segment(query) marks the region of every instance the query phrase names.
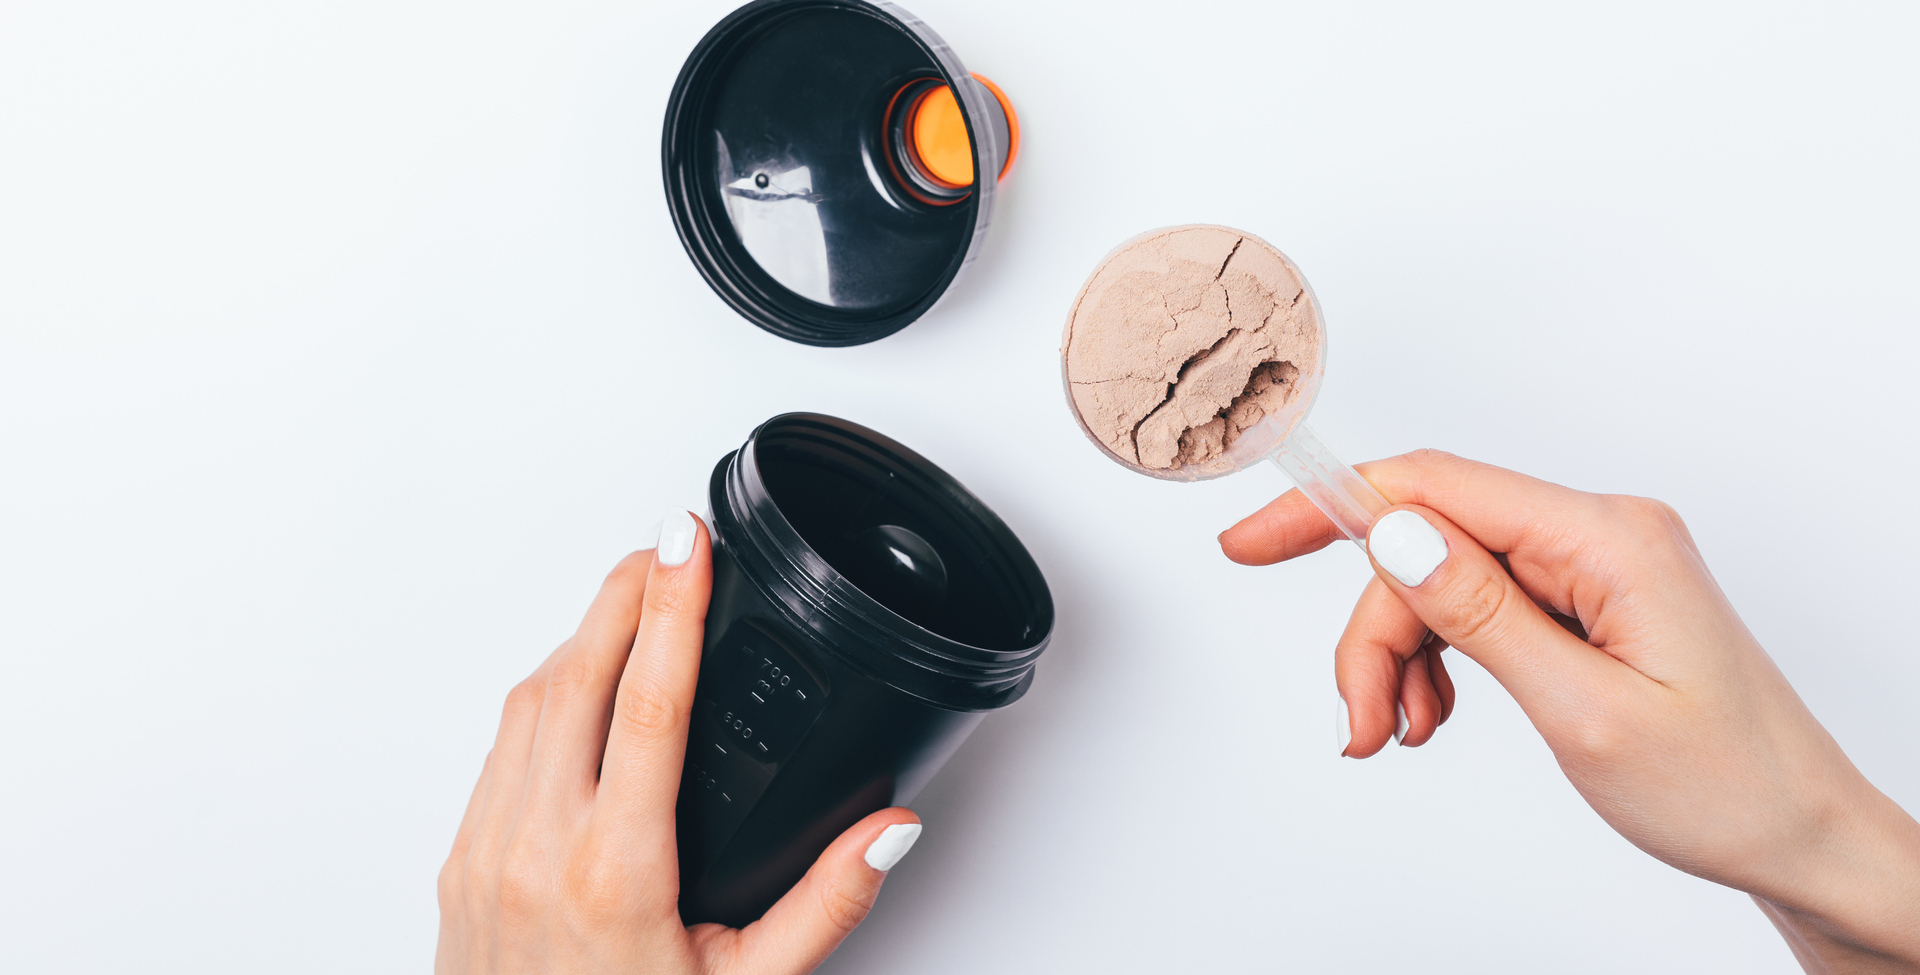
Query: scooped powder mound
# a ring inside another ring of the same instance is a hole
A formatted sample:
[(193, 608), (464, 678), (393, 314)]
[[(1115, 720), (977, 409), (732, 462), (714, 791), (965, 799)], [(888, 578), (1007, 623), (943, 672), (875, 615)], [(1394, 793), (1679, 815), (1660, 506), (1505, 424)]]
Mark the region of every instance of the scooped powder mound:
[(1155, 470), (1203, 463), (1222, 454), (1253, 424), (1284, 407), (1298, 392), (1298, 376), (1316, 371), (1322, 326), (1301, 279), (1282, 256), (1257, 238), (1220, 226), (1189, 226), (1166, 229), (1134, 240), (1109, 257), (1085, 284), (1070, 314), (1063, 352), (1070, 395), (1084, 423), (1107, 448), (1124, 460)]

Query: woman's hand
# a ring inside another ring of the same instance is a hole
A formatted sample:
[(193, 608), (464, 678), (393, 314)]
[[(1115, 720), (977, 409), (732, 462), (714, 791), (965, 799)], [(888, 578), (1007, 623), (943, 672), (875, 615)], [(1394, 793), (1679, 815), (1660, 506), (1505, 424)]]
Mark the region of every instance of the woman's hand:
[(707, 973), (711, 975), (794, 975), (812, 970), (861, 922), (874, 901), (886, 872), (919, 834), (917, 816), (902, 807), (875, 812), (839, 836), (807, 873), (762, 919), (739, 931), (710, 923), (685, 928), (679, 918), (675, 810), (711, 583), (711, 548), (707, 532), (692, 515), (679, 511), (664, 521), (657, 550), (629, 555), (610, 573), (577, 631), (508, 696), (498, 733), (439, 879), (441, 926), (435, 970), (442, 975), (478, 973)]
[[(1643, 850), (1682, 870), (1749, 892), (1777, 924), (1808, 971), (1920, 971), (1920, 826), (1858, 772), (1796, 694), (1723, 596), (1679, 516), (1665, 504), (1641, 498), (1587, 494), (1446, 454), (1420, 452), (1363, 466), (1362, 473), (1396, 505), (1375, 522), (1368, 543), (1375, 570), (1335, 651), (1336, 681), (1351, 723), (1342, 754), (1366, 758), (1399, 733), (1408, 747), (1426, 743), (1453, 707), (1453, 689), (1440, 659), (1449, 644), (1484, 666), (1516, 698), (1578, 791), (1611, 826)], [(1290, 492), (1222, 534), (1223, 551), (1236, 562), (1267, 565), (1318, 550), (1341, 536), (1298, 491)]]

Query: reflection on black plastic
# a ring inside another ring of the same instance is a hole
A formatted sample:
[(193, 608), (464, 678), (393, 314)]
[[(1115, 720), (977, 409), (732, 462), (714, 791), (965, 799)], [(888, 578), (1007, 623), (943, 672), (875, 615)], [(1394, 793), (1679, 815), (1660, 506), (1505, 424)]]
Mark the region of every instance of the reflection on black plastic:
[[(911, 304), (936, 285), (972, 238), (973, 215), (969, 207), (901, 209), (872, 184), (861, 150), (863, 142), (879, 139), (890, 97), (915, 76), (938, 76), (938, 67), (916, 42), (884, 21), (844, 8), (817, 8), (789, 14), (740, 47), (713, 91), (709, 120), (716, 152), (714, 171), (741, 244), (770, 277), (811, 300), (842, 309), (889, 310)], [(754, 188), (763, 174), (772, 185), (786, 184), (783, 200), (759, 202), (728, 190)]]

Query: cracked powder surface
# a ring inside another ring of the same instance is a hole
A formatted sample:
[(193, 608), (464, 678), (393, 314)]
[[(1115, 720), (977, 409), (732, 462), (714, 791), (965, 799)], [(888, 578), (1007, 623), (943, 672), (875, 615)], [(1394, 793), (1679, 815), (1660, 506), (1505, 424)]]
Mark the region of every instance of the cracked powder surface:
[(1230, 447), (1246, 429), (1293, 400), (1300, 374), (1314, 374), (1321, 345), (1321, 321), (1300, 277), (1283, 256), (1255, 236), (1221, 226), (1173, 227), (1137, 238), (1109, 257), (1085, 284), (1070, 314), (1063, 352), (1070, 395), (1083, 422), (1115, 455), (1145, 468), (1168, 469), (1209, 461)]

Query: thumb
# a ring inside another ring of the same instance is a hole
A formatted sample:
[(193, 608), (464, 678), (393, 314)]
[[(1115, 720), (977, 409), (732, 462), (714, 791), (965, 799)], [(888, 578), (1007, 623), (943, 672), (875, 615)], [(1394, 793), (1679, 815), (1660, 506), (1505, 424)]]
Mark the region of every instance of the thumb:
[(1612, 677), (1620, 662), (1573, 635), (1547, 615), (1478, 541), (1436, 511), (1417, 505), (1396, 506), (1376, 520), (1369, 533), (1367, 548), (1378, 576), (1434, 633), (1484, 667), (1511, 693), (1538, 726), (1548, 716), (1570, 714)]
[(760, 919), (741, 931), (735, 971), (751, 975), (788, 975), (813, 971), (864, 919), (874, 903), (886, 874), (912, 846), (922, 830), (916, 814), (900, 806), (875, 812), (848, 829), (823, 852), (805, 876)]

